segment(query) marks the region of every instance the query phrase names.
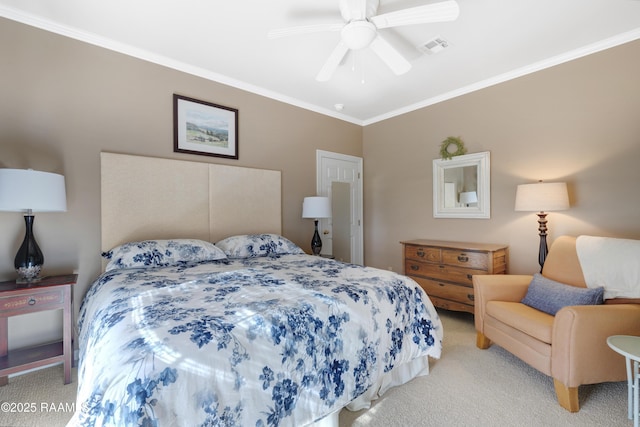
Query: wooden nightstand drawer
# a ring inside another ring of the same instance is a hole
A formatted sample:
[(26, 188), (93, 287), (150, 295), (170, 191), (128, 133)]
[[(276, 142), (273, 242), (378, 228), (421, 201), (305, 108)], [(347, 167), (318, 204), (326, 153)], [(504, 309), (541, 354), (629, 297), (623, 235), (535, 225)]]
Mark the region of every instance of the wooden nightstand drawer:
[(405, 248), (405, 258), (410, 259), (433, 262), (437, 263), (441, 262), (441, 250), (438, 248), (425, 247), (417, 246), (411, 246), (407, 245)]
[(60, 289), (56, 289), (45, 292), (35, 292), (28, 295), (21, 295), (10, 297), (0, 298), (0, 313), (11, 311), (35, 308), (39, 310), (47, 307), (48, 306), (60, 306), (64, 301), (64, 292)]

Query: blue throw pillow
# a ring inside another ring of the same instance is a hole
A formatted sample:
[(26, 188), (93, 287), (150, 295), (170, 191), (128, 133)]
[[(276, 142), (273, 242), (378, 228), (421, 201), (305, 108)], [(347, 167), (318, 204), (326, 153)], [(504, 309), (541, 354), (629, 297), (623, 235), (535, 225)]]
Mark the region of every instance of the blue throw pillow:
[(584, 288), (567, 285), (547, 278), (536, 272), (529, 286), (527, 293), (521, 302), (524, 304), (549, 314), (554, 315), (562, 308), (566, 306), (583, 305), (595, 305), (603, 303), (604, 287), (592, 288)]

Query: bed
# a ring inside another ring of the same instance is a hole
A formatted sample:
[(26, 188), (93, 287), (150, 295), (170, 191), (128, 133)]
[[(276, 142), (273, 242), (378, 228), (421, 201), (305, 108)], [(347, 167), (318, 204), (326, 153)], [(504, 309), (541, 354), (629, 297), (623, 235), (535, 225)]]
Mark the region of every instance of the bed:
[[(265, 426), (336, 425), (341, 408), (363, 409), (389, 388), (429, 372), (429, 357), (440, 358), (443, 327), (431, 302), (420, 286), (406, 276), (310, 255), (280, 234), (279, 175), (259, 170), (241, 170), (237, 173), (252, 184), (236, 186), (234, 191), (214, 190), (210, 170), (206, 174), (204, 226), (169, 231), (173, 213), (162, 212), (159, 218), (138, 219), (140, 212), (123, 214), (122, 203), (137, 198), (131, 192), (144, 192), (146, 209), (174, 211), (160, 189), (157, 198), (145, 190), (144, 179), (154, 180), (160, 161), (162, 180), (171, 180), (174, 163), (192, 163), (102, 153), (104, 271), (89, 287), (79, 311), (79, 381), (76, 410), (68, 426), (178, 425)], [(261, 212), (274, 212), (254, 220), (210, 215), (211, 206), (230, 196), (236, 204), (252, 203), (254, 191), (274, 206)], [(132, 169), (140, 186), (120, 185), (113, 181), (131, 182)], [(224, 167), (225, 185), (236, 172), (233, 167)], [(238, 195), (248, 187), (249, 196)], [(190, 174), (197, 164), (186, 166)], [(257, 185), (254, 172), (262, 178)]]

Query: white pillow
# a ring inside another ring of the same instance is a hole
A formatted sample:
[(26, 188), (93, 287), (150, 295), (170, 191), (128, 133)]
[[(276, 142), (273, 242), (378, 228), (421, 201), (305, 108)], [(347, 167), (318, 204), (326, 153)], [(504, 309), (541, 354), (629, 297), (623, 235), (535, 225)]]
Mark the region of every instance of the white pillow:
[(171, 240), (151, 240), (136, 242), (131, 242), (120, 245), (101, 255), (110, 260), (104, 271), (123, 268), (145, 267), (146, 268), (171, 266), (183, 262), (200, 262), (227, 258), (223, 251), (210, 242), (194, 239), (175, 239)]

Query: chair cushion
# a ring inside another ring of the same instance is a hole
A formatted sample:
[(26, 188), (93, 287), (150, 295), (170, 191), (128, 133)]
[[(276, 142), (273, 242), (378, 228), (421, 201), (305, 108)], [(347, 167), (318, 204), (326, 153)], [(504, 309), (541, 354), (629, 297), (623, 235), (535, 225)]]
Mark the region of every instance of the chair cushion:
[(528, 289), (527, 293), (521, 302), (526, 305), (554, 316), (561, 308), (566, 306), (583, 305), (595, 305), (603, 303), (604, 287), (592, 288), (583, 288), (565, 284), (546, 278), (537, 272), (533, 277)]
[(486, 306), (486, 315), (493, 318), (501, 323), (547, 344), (551, 344), (552, 330), (554, 317), (543, 312), (518, 302), (494, 301), (489, 301)]

